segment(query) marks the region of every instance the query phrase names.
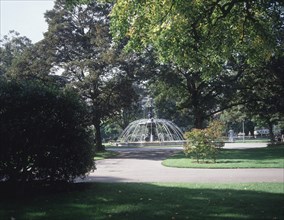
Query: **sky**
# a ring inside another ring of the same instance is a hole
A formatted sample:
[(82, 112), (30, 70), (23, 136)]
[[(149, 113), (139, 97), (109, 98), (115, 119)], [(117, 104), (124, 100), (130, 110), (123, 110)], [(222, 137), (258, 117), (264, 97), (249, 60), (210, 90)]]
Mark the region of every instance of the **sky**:
[(14, 30), (20, 33), (21, 36), (25, 36), (29, 38), (34, 43), (35, 43), (43, 39), (43, 33), (46, 32), (48, 27), (45, 21), (44, 14), (47, 10), (51, 10), (54, 5), (54, 0), (0, 0), (0, 39), (5, 35), (7, 35), (10, 30)]

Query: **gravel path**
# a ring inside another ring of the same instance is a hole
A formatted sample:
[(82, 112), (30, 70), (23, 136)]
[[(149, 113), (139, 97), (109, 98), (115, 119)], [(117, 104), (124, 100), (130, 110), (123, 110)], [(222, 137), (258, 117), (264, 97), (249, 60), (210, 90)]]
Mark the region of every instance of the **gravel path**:
[[(165, 147), (167, 148), (120, 148), (112, 149), (119, 152), (119, 157), (97, 161), (97, 170), (89, 175), (86, 179), (82, 180), (85, 182), (184, 182), (205, 183), (216, 182), (214, 183), (247, 182), (284, 182), (284, 169), (274, 168), (276, 169), (201, 169), (179, 168), (171, 168), (161, 165), (162, 160), (175, 153), (183, 149), (178, 147), (171, 148)], [(265, 147), (267, 144), (237, 144), (234, 143), (225, 145), (225, 148), (237, 148), (239, 149), (255, 147)]]

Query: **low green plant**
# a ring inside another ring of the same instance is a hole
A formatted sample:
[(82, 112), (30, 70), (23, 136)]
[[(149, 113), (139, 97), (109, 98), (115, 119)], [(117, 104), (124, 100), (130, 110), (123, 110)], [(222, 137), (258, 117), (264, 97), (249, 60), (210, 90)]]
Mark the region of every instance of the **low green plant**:
[(2, 80), (0, 84), (0, 181), (8, 181), (14, 183), (24, 183), (38, 181), (52, 183), (60, 181), (72, 181), (76, 178), (84, 175), (95, 168), (94, 158), (94, 152), (92, 138), (89, 128), (88, 110), (86, 105), (72, 89), (63, 90), (47, 83), (41, 83), (37, 81), (28, 81)]
[(196, 159), (197, 163), (200, 163), (201, 159), (204, 163), (206, 158), (207, 159), (211, 159), (215, 163), (220, 150), (224, 145), (224, 144), (221, 140), (222, 135), (224, 126), (221, 122), (216, 120), (217, 121), (212, 121), (207, 128), (203, 129), (193, 129), (192, 131), (188, 132), (185, 133), (186, 143), (184, 146), (184, 152), (188, 157), (189, 153), (191, 155)]

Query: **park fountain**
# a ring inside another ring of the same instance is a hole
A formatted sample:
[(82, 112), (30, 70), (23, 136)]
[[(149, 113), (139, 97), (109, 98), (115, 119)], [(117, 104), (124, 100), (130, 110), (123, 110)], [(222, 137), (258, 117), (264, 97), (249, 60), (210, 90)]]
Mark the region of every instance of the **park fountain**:
[(122, 146), (127, 146), (129, 145), (134, 146), (163, 145), (180, 145), (184, 143), (183, 133), (174, 123), (168, 120), (164, 119), (157, 119), (152, 116), (154, 115), (153, 108), (153, 100), (150, 98), (146, 98), (146, 103), (144, 108), (147, 112), (148, 118), (141, 119), (131, 122), (124, 130), (118, 138), (117, 145)]

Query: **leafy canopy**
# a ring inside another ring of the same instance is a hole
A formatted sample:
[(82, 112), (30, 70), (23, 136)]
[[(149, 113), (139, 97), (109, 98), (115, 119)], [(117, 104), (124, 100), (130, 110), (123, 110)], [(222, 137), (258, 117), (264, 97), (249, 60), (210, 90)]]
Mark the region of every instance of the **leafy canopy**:
[(142, 49), (150, 45), (156, 49), (159, 59), (163, 62), (172, 62), (182, 67), (197, 70), (201, 68), (205, 68), (217, 66), (223, 62), (223, 58), (227, 58), (231, 53), (242, 53), (248, 55), (251, 63), (268, 58), (276, 54), (278, 49), (284, 45), (278, 45), (279, 30), (283, 25), (283, 13), (282, 8), (284, 3), (279, 1), (260, 1), (244, 0), (240, 1), (228, 0), (204, 0), (200, 1), (176, 0), (134, 0), (130, 1), (124, 0), (117, 0), (111, 13), (112, 23), (111, 30), (113, 35), (116, 40), (120, 40), (126, 36), (129, 40), (126, 49)]

